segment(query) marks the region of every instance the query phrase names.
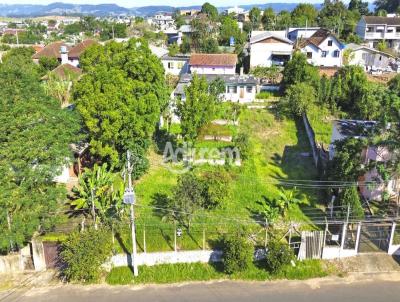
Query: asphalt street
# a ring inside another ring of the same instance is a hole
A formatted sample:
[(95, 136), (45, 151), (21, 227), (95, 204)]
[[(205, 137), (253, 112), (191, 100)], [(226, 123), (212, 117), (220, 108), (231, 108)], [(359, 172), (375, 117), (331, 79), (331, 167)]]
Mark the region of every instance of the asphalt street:
[(214, 283), (205, 283), (171, 286), (116, 287), (104, 286), (60, 286), (49, 288), (32, 289), (26, 292), (5, 299), (4, 301), (13, 301), (28, 302), (32, 301), (61, 302), (71, 301), (76, 302), (93, 301), (97, 302), (114, 301), (133, 301), (138, 302), (145, 301), (154, 302), (158, 301), (167, 302), (190, 302), (203, 301), (220, 302), (224, 301), (235, 302), (253, 302), (264, 301), (273, 302), (277, 301), (316, 302), (389, 302), (400, 301), (400, 283), (398, 278), (393, 281), (384, 281), (380, 280), (331, 282), (326, 280), (299, 282), (286, 281), (261, 283), (231, 282), (227, 281)]

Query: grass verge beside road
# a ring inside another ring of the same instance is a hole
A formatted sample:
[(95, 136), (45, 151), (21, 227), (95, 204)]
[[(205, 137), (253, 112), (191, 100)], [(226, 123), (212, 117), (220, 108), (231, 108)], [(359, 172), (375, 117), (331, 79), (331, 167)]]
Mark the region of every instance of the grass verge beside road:
[(110, 273), (106, 276), (106, 282), (111, 285), (148, 284), (162, 284), (184, 282), (191, 281), (230, 280), (264, 281), (280, 279), (303, 280), (313, 278), (325, 277), (329, 275), (333, 275), (338, 272), (333, 268), (331, 263), (318, 260), (306, 260), (308, 261), (297, 262), (295, 267), (291, 266), (287, 266), (280, 272), (274, 275), (269, 273), (263, 266), (263, 262), (254, 263), (250, 268), (243, 272), (228, 275), (222, 272), (221, 264), (207, 264), (203, 263), (181, 264), (167, 264), (152, 266), (143, 266), (139, 267), (139, 276), (136, 278), (133, 277), (132, 269), (128, 267), (117, 267), (112, 269)]

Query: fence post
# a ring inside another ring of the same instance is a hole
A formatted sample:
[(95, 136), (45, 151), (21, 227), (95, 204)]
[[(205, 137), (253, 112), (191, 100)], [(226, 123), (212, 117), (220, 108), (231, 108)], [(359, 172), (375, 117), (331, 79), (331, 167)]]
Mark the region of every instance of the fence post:
[(393, 222), (392, 225), (390, 237), (388, 249), (388, 253), (390, 253), (390, 249), (393, 243), (394, 235), (396, 228), (396, 222)]
[(266, 217), (265, 222), (265, 248), (267, 248), (268, 236), (268, 222)]
[(205, 236), (205, 228), (203, 228), (203, 252), (206, 248), (205, 247), (206, 243)]
[(176, 228), (176, 225), (175, 223), (174, 232), (174, 251), (177, 252), (177, 239), (176, 230), (177, 232)]
[(144, 224), (143, 229), (143, 251), (145, 254), (147, 249), (146, 248), (146, 228)]
[(359, 246), (361, 231), (361, 224), (362, 226), (361, 220), (358, 224), (357, 229), (356, 241), (355, 248), (356, 253), (358, 254)]
[[(345, 239), (346, 235), (347, 227), (347, 223), (344, 223), (343, 226), (341, 242), (340, 252), (344, 250)], [(339, 254), (339, 258), (341, 258), (341, 254)]]

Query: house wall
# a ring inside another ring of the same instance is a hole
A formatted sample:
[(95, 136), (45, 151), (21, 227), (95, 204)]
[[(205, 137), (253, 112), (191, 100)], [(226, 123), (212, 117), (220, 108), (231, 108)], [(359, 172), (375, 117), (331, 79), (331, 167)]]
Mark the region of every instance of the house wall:
[[(223, 99), (226, 101), (236, 102), (243, 103), (247, 103), (254, 102), (256, 95), (256, 86), (245, 85), (241, 85), (237, 86), (228, 84), (226, 87), (226, 91), (223, 95)], [(231, 91), (233, 90), (229, 87), (234, 87), (232, 86), (236, 87), (236, 91)]]
[(250, 46), (250, 67), (262, 66), (263, 67), (270, 67), (272, 64), (272, 51), (293, 52), (293, 45), (291, 44), (281, 42), (275, 43), (266, 43), (258, 42), (260, 43), (255, 43)]
[(389, 57), (388, 57), (381, 53), (377, 53), (370, 50), (363, 48), (365, 49), (359, 49), (352, 52), (352, 58), (349, 62), (349, 65), (357, 65), (362, 67), (366, 70), (369, 71), (369, 70), (386, 69), (389, 65), (389, 61), (390, 61)]
[(357, 23), (355, 31), (356, 31), (356, 33), (361, 39), (365, 40), (366, 24), (364, 19), (359, 19), (361, 20)]
[(204, 74), (221, 74), (219, 75), (229, 74), (234, 75), (236, 72), (236, 66), (221, 66), (223, 67), (208, 66), (202, 65), (204, 66), (196, 66), (192, 65), (191, 67), (190, 65), (190, 71), (191, 73)]
[[(338, 67), (342, 66), (342, 62), (343, 52), (341, 48), (341, 45), (335, 38), (329, 37), (324, 41), (317, 47), (313, 44), (309, 44), (300, 50), (306, 54), (310, 52), (312, 53), (312, 58), (308, 59), (308, 62), (316, 66), (334, 67)], [(334, 57), (334, 53), (336, 50), (340, 52), (338, 57)], [(326, 57), (322, 56), (323, 51), (327, 51)], [(332, 40), (332, 46), (329, 46), (327, 42)]]
[(177, 60), (162, 60), (162, 63), (164, 67), (166, 75), (167, 74), (178, 75), (189, 72), (188, 71), (188, 63), (187, 61)]

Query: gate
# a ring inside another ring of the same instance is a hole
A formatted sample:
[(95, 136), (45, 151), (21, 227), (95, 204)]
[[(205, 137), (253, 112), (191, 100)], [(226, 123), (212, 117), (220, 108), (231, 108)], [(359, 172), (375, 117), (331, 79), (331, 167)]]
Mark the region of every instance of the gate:
[(53, 269), (58, 268), (60, 264), (59, 257), (59, 244), (55, 242), (43, 242), (44, 255), (45, 259), (46, 267), (48, 269)]
[(322, 231), (302, 231), (301, 234), (301, 242), (298, 257), (299, 260), (308, 259), (319, 259), (321, 258), (324, 240), (324, 232)]
[(387, 253), (389, 247), (390, 237), (392, 225), (385, 223), (372, 223), (364, 222), (361, 226), (360, 240), (359, 245), (359, 253), (376, 253), (383, 252)]

